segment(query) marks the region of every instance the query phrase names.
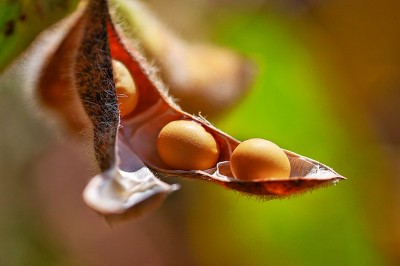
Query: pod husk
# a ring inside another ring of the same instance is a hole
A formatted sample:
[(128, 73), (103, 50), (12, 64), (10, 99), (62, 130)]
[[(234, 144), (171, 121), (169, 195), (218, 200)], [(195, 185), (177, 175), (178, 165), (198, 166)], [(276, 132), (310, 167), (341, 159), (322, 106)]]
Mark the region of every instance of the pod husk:
[(168, 193), (178, 189), (178, 185), (169, 185), (160, 180), (133, 154), (119, 140), (117, 152), (117, 135), (119, 127), (119, 114), (111, 63), (110, 44), (108, 39), (107, 26), (109, 18), (107, 1), (99, 1), (93, 0), (74, 15), (73, 21), (63, 37), (54, 49), (49, 49), (50, 53), (41, 70), (37, 84), (37, 96), (39, 104), (53, 113), (64, 122), (71, 132), (78, 133), (93, 149), (94, 157), (100, 173), (92, 178), (84, 193), (84, 199), (89, 207), (113, 220), (121, 214), (132, 216), (138, 216), (160, 205)]
[[(203, 118), (194, 116), (184, 111), (169, 97), (164, 85), (138, 49), (128, 37), (116, 27), (109, 15), (107, 1), (98, 1), (92, 0), (75, 24), (60, 44), (43, 70), (44, 74), (39, 82), (42, 99), (52, 99), (46, 96), (54, 94), (54, 89), (63, 91), (55, 94), (57, 100), (63, 104), (46, 104), (58, 110), (64, 119), (90, 133), (92, 146), (100, 173), (89, 182), (84, 192), (84, 199), (89, 206), (101, 214), (114, 218), (130, 214), (139, 215), (159, 205), (169, 193), (178, 189), (178, 185), (169, 185), (156, 177), (167, 179), (171, 176), (209, 181), (227, 188), (248, 194), (270, 198), (280, 198), (303, 192), (321, 186), (333, 184), (344, 178), (325, 165), (289, 151), (285, 151), (291, 165), (291, 176), (286, 179), (276, 179), (272, 178), (247, 181), (235, 179), (230, 170), (229, 162), (232, 152), (240, 142), (214, 127)], [(165, 124), (171, 121), (183, 119), (195, 121), (200, 124), (213, 135), (220, 149), (218, 163), (212, 169), (187, 171), (170, 169), (159, 157), (156, 146), (157, 135)], [(111, 63), (111, 59), (118, 60), (126, 66), (133, 78), (139, 95), (139, 101), (133, 113), (120, 119)], [(62, 71), (67, 68), (69, 72), (68, 79), (63, 79)], [(64, 83), (62, 90), (55, 85)], [(75, 112), (75, 105), (79, 106), (79, 112)], [(81, 116), (77, 121), (76, 115)]]

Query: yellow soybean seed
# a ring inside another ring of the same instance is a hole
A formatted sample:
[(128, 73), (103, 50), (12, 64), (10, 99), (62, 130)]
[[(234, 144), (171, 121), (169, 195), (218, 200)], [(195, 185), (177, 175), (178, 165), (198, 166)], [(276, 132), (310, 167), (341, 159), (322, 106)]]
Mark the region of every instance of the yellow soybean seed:
[(137, 105), (138, 101), (138, 93), (133, 79), (128, 69), (120, 61), (112, 60), (113, 71), (116, 90), (117, 97), (118, 101), (119, 110), (121, 117), (125, 116), (133, 112), (133, 111)]
[(239, 144), (233, 152), (232, 154), (230, 163), (233, 176), (238, 179), (248, 180), (252, 180), (270, 178), (279, 178), (284, 179), (289, 177), (290, 173), (290, 163), (288, 158), (282, 149), (272, 142), (262, 139), (249, 139)]
[(211, 168), (215, 166), (218, 160), (219, 154), (219, 148), (216, 141), (212, 135), (203, 128), (200, 124), (193, 121), (181, 120), (173, 121), (164, 126), (159, 134), (157, 141), (157, 146), (158, 152), (162, 160), (169, 166), (174, 169), (181, 170), (202, 170)]

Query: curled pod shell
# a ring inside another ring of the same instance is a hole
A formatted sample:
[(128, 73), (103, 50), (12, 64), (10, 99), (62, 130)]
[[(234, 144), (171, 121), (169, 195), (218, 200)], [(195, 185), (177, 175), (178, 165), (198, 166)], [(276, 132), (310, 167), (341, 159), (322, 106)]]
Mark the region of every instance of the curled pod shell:
[[(71, 103), (80, 105), (85, 128), (91, 132), (93, 149), (100, 174), (92, 178), (84, 192), (84, 199), (91, 208), (109, 217), (116, 217), (128, 213), (139, 214), (161, 203), (167, 194), (177, 189), (177, 185), (166, 184), (155, 176), (167, 178), (171, 176), (209, 181), (233, 190), (249, 194), (272, 198), (284, 197), (325, 185), (333, 184), (344, 178), (328, 167), (313, 160), (289, 151), (284, 151), (290, 161), (291, 169), (290, 178), (278, 179), (271, 178), (246, 181), (234, 178), (230, 169), (230, 159), (233, 151), (240, 142), (214, 127), (202, 117), (196, 117), (182, 110), (168, 95), (164, 86), (132, 41), (115, 25), (110, 17), (107, 2), (92, 0), (75, 24), (81, 26), (72, 28), (55, 53), (60, 50), (72, 55), (54, 64), (54, 70), (66, 63), (72, 71), (71, 79), (66, 87), (74, 92), (72, 101), (61, 101), (67, 106), (60, 110), (66, 120), (71, 120)], [(219, 157), (214, 166), (204, 170), (186, 170), (172, 169), (160, 159), (157, 149), (157, 138), (164, 125), (176, 120), (187, 120), (196, 122), (212, 135), (218, 145)], [(121, 118), (119, 114), (117, 97), (113, 78), (112, 59), (121, 62), (133, 78), (139, 97), (137, 104), (133, 111)], [(47, 86), (48, 75), (43, 73), (44, 81), (38, 83), (43, 86), (39, 91), (46, 95), (56, 88), (56, 86)], [(74, 40), (70, 50), (62, 47), (72, 39)], [(54, 56), (47, 66), (52, 64)], [(50, 71), (48, 66), (44, 71)]]
[(66, 23), (62, 28), (64, 32), (59, 39), (51, 43), (54, 47), (47, 50), (47, 58), (43, 64), (38, 77), (36, 94), (39, 104), (46, 110), (51, 112), (65, 124), (69, 131), (82, 137), (94, 148), (90, 154), (94, 154), (93, 159), (100, 173), (93, 178), (85, 191), (84, 196), (86, 203), (95, 210), (110, 219), (117, 218), (121, 214), (132, 216), (141, 214), (158, 206), (165, 198), (167, 194), (177, 189), (180, 186), (167, 184), (158, 179), (128, 147), (130, 147), (117, 137), (120, 120), (118, 106), (118, 100), (114, 81), (109, 39), (107, 29), (109, 18), (107, 1), (101, 1), (93, 0), (83, 5)]
[(48, 55), (45, 58), (37, 81), (36, 98), (41, 107), (63, 122), (66, 128), (71, 132), (79, 132), (87, 128), (90, 123), (89, 118), (86, 114), (74, 84), (73, 69), (77, 52), (82, 36), (85, 23), (84, 8), (81, 6), (74, 14), (61, 24), (61, 27), (57, 29), (60, 33), (58, 39), (53, 38), (47, 50)]

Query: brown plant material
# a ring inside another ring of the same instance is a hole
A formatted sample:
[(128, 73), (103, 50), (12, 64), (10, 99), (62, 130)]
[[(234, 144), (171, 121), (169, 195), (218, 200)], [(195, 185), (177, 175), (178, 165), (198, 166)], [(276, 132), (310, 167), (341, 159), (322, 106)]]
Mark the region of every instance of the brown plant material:
[[(290, 161), (291, 171), (289, 179), (272, 178), (247, 181), (234, 178), (230, 169), (230, 160), (233, 150), (239, 145), (238, 141), (214, 127), (203, 118), (191, 115), (177, 106), (167, 94), (164, 86), (130, 39), (114, 25), (109, 15), (107, 1), (92, 0), (87, 6), (53, 54), (44, 68), (39, 83), (39, 96), (47, 106), (56, 110), (70, 126), (90, 133), (92, 146), (100, 173), (90, 181), (84, 192), (84, 199), (89, 206), (101, 214), (114, 218), (127, 213), (137, 215), (147, 211), (159, 205), (167, 194), (177, 189), (177, 185), (166, 184), (155, 176), (167, 178), (172, 176), (209, 181), (240, 192), (270, 198), (280, 198), (303, 192), (320, 186), (332, 184), (344, 178), (331, 169), (315, 161), (288, 151), (284, 151)], [(157, 152), (157, 139), (162, 127), (174, 120), (188, 120), (195, 121), (214, 137), (220, 151), (217, 163), (211, 168), (204, 170), (180, 170), (172, 169), (162, 161)], [(130, 114), (120, 118), (112, 64), (112, 59), (121, 62), (129, 71), (134, 81), (139, 97), (136, 107)], [(176, 65), (177, 70), (187, 65)]]
[(79, 132), (87, 128), (90, 123), (89, 118), (86, 114), (74, 84), (73, 71), (75, 64), (75, 60), (82, 36), (85, 23), (85, 18), (83, 15), (83, 8), (80, 8), (67, 23), (70, 28), (63, 39), (60, 40), (60, 43), (54, 43), (58, 47), (53, 51), (50, 50), (50, 55), (47, 59), (39, 76), (37, 87), (37, 98), (42, 108), (52, 111), (58, 117), (63, 120), (69, 130), (73, 132)]

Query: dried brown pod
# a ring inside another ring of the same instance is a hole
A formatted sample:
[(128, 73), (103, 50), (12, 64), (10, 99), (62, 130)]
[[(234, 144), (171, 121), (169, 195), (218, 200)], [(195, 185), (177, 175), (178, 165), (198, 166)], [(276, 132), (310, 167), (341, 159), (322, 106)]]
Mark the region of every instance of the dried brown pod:
[(84, 14), (85, 8), (81, 6), (74, 14), (61, 24), (61, 28), (56, 30), (61, 31), (58, 38), (47, 45), (51, 46), (46, 50), (47, 54), (38, 78), (36, 94), (36, 98), (39, 104), (45, 111), (49, 111), (65, 124), (67, 129), (73, 132), (79, 132), (87, 128), (90, 123), (89, 118), (86, 114), (74, 84), (74, 76), (73, 69), (75, 65), (75, 59), (82, 37), (85, 24), (85, 18)]
[[(100, 173), (91, 180), (84, 191), (84, 199), (89, 206), (98, 212), (109, 217), (116, 217), (128, 213), (138, 214), (160, 204), (167, 194), (177, 189), (177, 185), (166, 184), (155, 176), (167, 178), (173, 176), (210, 181), (230, 189), (253, 195), (273, 198), (284, 197), (303, 192), (324, 185), (333, 184), (344, 178), (331, 169), (315, 161), (286, 150), (292, 170), (288, 179), (261, 179), (249, 181), (234, 179), (230, 167), (230, 158), (233, 150), (238, 146), (239, 142), (225, 133), (217, 129), (204, 119), (185, 112), (169, 97), (162, 82), (157, 78), (153, 70), (129, 38), (115, 27), (109, 15), (107, 1), (92, 0), (56, 50), (44, 69), (39, 84), (41, 99), (49, 101), (47, 105), (57, 109), (69, 124), (90, 132), (94, 153)], [(164, 126), (173, 120), (190, 120), (198, 123), (215, 138), (220, 153), (216, 164), (208, 170), (180, 170), (172, 169), (163, 162), (157, 152), (157, 137)], [(121, 62), (129, 71), (135, 83), (139, 98), (136, 108), (128, 115), (120, 119), (112, 65), (112, 59)], [(54, 93), (59, 104), (52, 104)], [(63, 70), (68, 72), (68, 78), (64, 79)], [(63, 85), (60, 89), (56, 84)]]

